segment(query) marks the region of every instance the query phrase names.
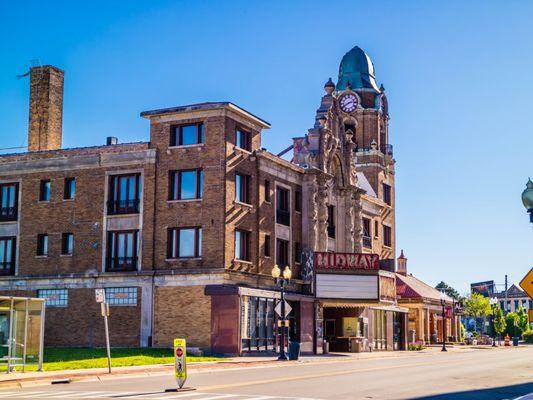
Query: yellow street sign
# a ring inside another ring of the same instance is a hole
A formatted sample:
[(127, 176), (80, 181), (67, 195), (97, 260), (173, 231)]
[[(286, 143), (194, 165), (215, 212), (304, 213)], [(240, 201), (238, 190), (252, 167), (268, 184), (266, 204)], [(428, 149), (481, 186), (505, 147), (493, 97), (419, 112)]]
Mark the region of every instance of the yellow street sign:
[(529, 322), (532, 323), (533, 323), (533, 309), (529, 309), (528, 312), (529, 318)]
[(177, 380), (179, 388), (182, 388), (187, 378), (186, 357), (186, 339), (174, 339), (174, 343), (175, 369), (175, 376)]
[(522, 280), (520, 283), (521, 288), (525, 291), (528, 296), (533, 299), (533, 268), (530, 269), (530, 270)]

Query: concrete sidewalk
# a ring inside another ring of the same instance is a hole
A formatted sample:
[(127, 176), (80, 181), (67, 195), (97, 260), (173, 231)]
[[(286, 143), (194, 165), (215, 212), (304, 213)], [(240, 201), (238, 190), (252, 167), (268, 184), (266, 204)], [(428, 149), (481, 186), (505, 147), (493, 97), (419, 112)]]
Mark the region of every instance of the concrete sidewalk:
[[(51, 384), (55, 381), (68, 380), (72, 382), (77, 381), (93, 381), (113, 379), (163, 375), (172, 375), (174, 366), (170, 364), (158, 364), (153, 365), (122, 367), (114, 367), (110, 375), (106, 368), (100, 368), (56, 371), (4, 373), (0, 374), (0, 389), (17, 388)], [(440, 352), (440, 348), (430, 347), (420, 351), (396, 351), (361, 353), (335, 353), (324, 355), (301, 356), (298, 361), (279, 362), (276, 357), (249, 356), (224, 359), (220, 361), (193, 363), (187, 365), (189, 374), (208, 372), (224, 369), (229, 370), (241, 368), (265, 368), (299, 364), (336, 362), (373, 359), (389, 358), (419, 357), (429, 354)], [(485, 350), (504, 350), (504, 348), (493, 348), (489, 346), (448, 346), (448, 352), (463, 352)]]

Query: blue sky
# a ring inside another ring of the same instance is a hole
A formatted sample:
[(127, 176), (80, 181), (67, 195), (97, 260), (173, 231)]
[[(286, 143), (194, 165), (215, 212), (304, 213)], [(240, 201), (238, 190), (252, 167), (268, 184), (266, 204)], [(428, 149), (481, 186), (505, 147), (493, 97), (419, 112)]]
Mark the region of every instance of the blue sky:
[(533, 80), (533, 27), (530, 21), (533, 3), (526, 1), (381, 1), (289, 1), (153, 1), (19, 2), (0, 0), (0, 147), (21, 146), (26, 142), (28, 102), (28, 81), (13, 78), (27, 71), (31, 58), (66, 70), (63, 143), (65, 147), (102, 144), (109, 135), (118, 136), (121, 142), (149, 140), (148, 123), (139, 117), (139, 111), (204, 101), (230, 100), (272, 123), (272, 129), (264, 133), (264, 145), (274, 153), (286, 147), (293, 136), (304, 134), (312, 124), (327, 77), (336, 78), (341, 57), (355, 44), (363, 48), (374, 61), (378, 82), (386, 85), (391, 115), (390, 132), (397, 162), (397, 246), (409, 257), (409, 271), (433, 285), (443, 279), (464, 292), (472, 281), (493, 279), (502, 284), (505, 272), (516, 284), (533, 264), (533, 232), (519, 198), (528, 176), (533, 174), (532, 104)]

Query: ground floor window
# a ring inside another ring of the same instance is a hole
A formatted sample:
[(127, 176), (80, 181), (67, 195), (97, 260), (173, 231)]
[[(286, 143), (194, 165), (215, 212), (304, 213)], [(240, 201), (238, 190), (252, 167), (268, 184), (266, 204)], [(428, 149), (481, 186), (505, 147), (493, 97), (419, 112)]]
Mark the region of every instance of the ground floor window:
[(242, 352), (253, 351), (275, 351), (275, 324), (274, 299), (261, 298), (248, 296), (243, 296), (241, 300), (241, 326)]

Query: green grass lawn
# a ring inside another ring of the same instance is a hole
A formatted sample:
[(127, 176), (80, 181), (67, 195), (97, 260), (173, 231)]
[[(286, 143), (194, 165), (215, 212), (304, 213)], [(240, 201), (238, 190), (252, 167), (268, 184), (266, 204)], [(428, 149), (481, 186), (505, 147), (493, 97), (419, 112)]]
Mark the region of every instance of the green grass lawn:
[[(107, 368), (107, 358), (105, 348), (44, 348), (44, 357), (43, 368), (45, 371), (68, 370), (94, 368)], [(174, 361), (172, 349), (142, 348), (111, 348), (112, 367), (132, 366), (162, 364), (172, 364)], [(222, 359), (219, 357), (205, 357), (187, 356), (187, 362), (199, 362), (216, 361)], [(36, 371), (37, 365), (30, 365), (26, 367), (26, 371)], [(7, 370), (4, 365), (1, 370)]]

